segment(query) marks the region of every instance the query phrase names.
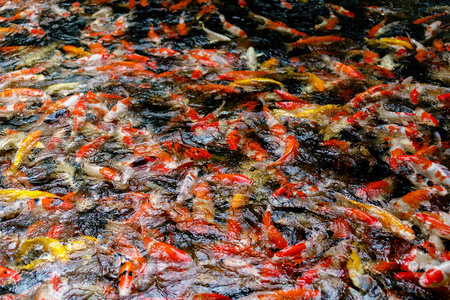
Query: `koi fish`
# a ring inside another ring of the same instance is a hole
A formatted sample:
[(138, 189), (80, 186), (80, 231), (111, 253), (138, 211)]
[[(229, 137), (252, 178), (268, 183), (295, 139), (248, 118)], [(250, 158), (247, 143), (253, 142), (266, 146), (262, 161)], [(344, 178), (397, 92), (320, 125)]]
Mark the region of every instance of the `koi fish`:
[(295, 42), (290, 44), (286, 44), (288, 53), (289, 52), (296, 48), (302, 48), (310, 46), (314, 47), (315, 46), (341, 42), (345, 40), (346, 39), (341, 37), (335, 36), (310, 36), (312, 37), (308, 37), (302, 38)]
[(421, 221), (421, 223), (426, 225), (431, 230), (437, 234), (437, 235), (446, 239), (450, 239), (450, 226), (449, 226), (443, 222), (426, 214), (420, 213), (416, 213), (415, 216), (417, 219)]
[(169, 244), (162, 242), (160, 242), (144, 234), (142, 237), (144, 244), (146, 248), (147, 252), (150, 256), (169, 261), (181, 263), (186, 263), (193, 262), (189, 255), (185, 252), (174, 247)]
[(118, 280), (119, 280), (118, 284), (119, 296), (123, 297), (128, 296), (134, 292), (136, 288), (134, 283), (136, 278), (136, 269), (137, 269), (135, 264), (129, 260), (126, 260), (120, 267), (119, 271)]
[(18, 147), (18, 150), (13, 161), (11, 166), (6, 170), (6, 174), (10, 173), (14, 173), (17, 172), (18, 167), (21, 165), (26, 156), (28, 156), (33, 149), (37, 144), (39, 141), (41, 135), (41, 131), (37, 130), (30, 133), (25, 139), (21, 141)]
[(3, 284), (13, 281), (11, 282), (16, 283), (22, 280), (22, 278), (19, 273), (18, 273), (14, 270), (6, 267), (4, 266), (0, 266), (0, 285), (5, 285)]
[(225, 17), (221, 14), (219, 14), (219, 18), (222, 23), (223, 27), (223, 29), (227, 31), (236, 37), (245, 38), (247, 37), (247, 34), (240, 28), (232, 24), (225, 20)]
[(346, 16), (351, 18), (355, 18), (355, 14), (346, 9), (340, 6), (333, 4), (327, 4), (332, 10), (341, 15)]
[(444, 262), (439, 265), (428, 270), (420, 277), (419, 282), (421, 286), (426, 287), (436, 287), (441, 286), (447, 283), (450, 279), (450, 261), (446, 261), (448, 262)]
[(106, 135), (99, 137), (88, 143), (79, 149), (76, 155), (75, 161), (80, 164), (81, 160), (87, 156), (91, 156), (97, 149), (101, 147), (104, 142), (109, 139), (109, 135)]
[(254, 19), (263, 24), (256, 29), (265, 29), (272, 30), (278, 32), (283, 35), (289, 35), (295, 37), (304, 37), (308, 36), (304, 33), (289, 27), (285, 24), (279, 21), (273, 21), (269, 19), (251, 12), (250, 11), (249, 16)]
[(348, 203), (370, 214), (376, 218), (382, 223), (383, 227), (395, 235), (401, 238), (408, 240), (413, 240), (415, 237), (414, 231), (407, 225), (405, 224), (396, 217), (385, 210), (376, 206), (368, 204), (356, 202), (357, 201), (350, 200), (343, 195), (339, 193), (335, 193), (335, 197), (340, 201), (344, 203)]
[(199, 23), (201, 27), (202, 30), (206, 33), (207, 37), (207, 38), (211, 43), (222, 42), (228, 42), (232, 40), (230, 38), (226, 36), (205, 28), (204, 23), (200, 21)]
[(274, 245), (275, 247), (279, 249), (283, 249), (287, 247), (288, 245), (287, 241), (275, 226), (272, 220), (272, 214), (270, 204), (263, 215), (262, 224), (263, 225), (262, 232), (263, 234), (267, 235), (267, 238), (270, 244)]
[(450, 188), (450, 174), (446, 167), (440, 164), (431, 161), (427, 159), (417, 155), (400, 155), (390, 159), (389, 162), (395, 171), (400, 166), (406, 166), (416, 173), (420, 174), (424, 176), (433, 182), (438, 185), (443, 185)]

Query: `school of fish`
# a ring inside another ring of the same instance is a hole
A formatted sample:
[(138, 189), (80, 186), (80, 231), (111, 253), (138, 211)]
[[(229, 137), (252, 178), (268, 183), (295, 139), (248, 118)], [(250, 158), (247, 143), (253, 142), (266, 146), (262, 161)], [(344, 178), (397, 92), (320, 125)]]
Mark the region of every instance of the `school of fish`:
[(447, 299), (450, 292), (450, 141), (450, 7), (443, 1), (368, 1), (356, 6), (349, 1), (257, 0), (85, 0), (0, 0), (0, 299), (247, 299)]

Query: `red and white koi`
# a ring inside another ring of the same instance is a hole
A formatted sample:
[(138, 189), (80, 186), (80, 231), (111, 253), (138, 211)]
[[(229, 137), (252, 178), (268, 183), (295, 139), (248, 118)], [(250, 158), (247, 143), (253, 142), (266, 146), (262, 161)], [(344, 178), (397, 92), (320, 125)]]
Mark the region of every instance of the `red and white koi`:
[(441, 21), (436, 21), (426, 26), (425, 36), (425, 40), (427, 40), (434, 37), (435, 36), (439, 33), (441, 29), (442, 23)]
[(262, 23), (263, 24), (258, 27), (258, 29), (265, 29), (272, 30), (284, 35), (289, 35), (295, 37), (306, 37), (306, 34), (304, 33), (289, 27), (285, 24), (281, 22), (277, 21), (273, 21), (269, 19), (251, 12), (250, 11), (249, 16), (254, 19), (260, 23)]
[(438, 122), (432, 115), (421, 108), (416, 108), (413, 113), (401, 112), (395, 112), (389, 111), (384, 108), (380, 106), (377, 111), (379, 115), (379, 117), (385, 120), (390, 123), (394, 123), (401, 124), (407, 126), (413, 122), (413, 123), (436, 127), (439, 126)]
[(127, 97), (117, 102), (117, 104), (111, 108), (111, 110), (104, 116), (103, 120), (106, 122), (112, 122), (116, 120), (122, 116), (127, 112), (129, 107), (131, 103), (129, 98)]
[(419, 281), (420, 285), (424, 287), (438, 287), (443, 285), (450, 281), (450, 261), (447, 261), (426, 271), (421, 277)]
[(332, 9), (332, 10), (341, 15), (352, 18), (355, 18), (355, 14), (346, 9), (340, 6), (333, 4), (328, 4), (326, 5)]
[(450, 187), (450, 173), (448, 169), (444, 166), (417, 155), (401, 155), (390, 158), (389, 162), (391, 166), (394, 170), (398, 170), (400, 166), (405, 166), (411, 169), (414, 173), (419, 174), (425, 177), (433, 182), (438, 185), (443, 185), (446, 187)]
[(223, 26), (223, 29), (227, 31), (236, 37), (245, 38), (247, 37), (247, 34), (240, 28), (228, 22), (222, 14), (218, 14), (219, 16), (219, 18)]
[(105, 180), (111, 182), (118, 182), (120, 181), (120, 177), (117, 172), (117, 171), (112, 168), (99, 166), (89, 163), (85, 162), (84, 164), (83, 162), (83, 169), (86, 174), (92, 178), (96, 178), (100, 180)]
[(390, 204), (392, 208), (399, 213), (412, 213), (421, 206), (429, 206), (429, 200), (436, 196), (443, 196), (447, 195), (447, 190), (440, 186), (430, 186), (432, 187), (427, 187), (415, 190), (401, 197), (402, 198), (392, 200)]
[(164, 58), (176, 56), (180, 54), (179, 52), (172, 49), (166, 48), (148, 48), (147, 50), (149, 54), (159, 57), (164, 57)]
[(425, 225), (427, 227), (434, 233), (441, 237), (446, 239), (450, 239), (450, 226), (434, 217), (424, 213), (416, 213), (414, 216), (419, 220), (421, 224)]
[(332, 30), (340, 30), (341, 26), (338, 25), (339, 21), (339, 20), (331, 11), (328, 19), (324, 17), (320, 16), (320, 17), (322, 20), (323, 21), (319, 24), (315, 25), (314, 29), (317, 31)]

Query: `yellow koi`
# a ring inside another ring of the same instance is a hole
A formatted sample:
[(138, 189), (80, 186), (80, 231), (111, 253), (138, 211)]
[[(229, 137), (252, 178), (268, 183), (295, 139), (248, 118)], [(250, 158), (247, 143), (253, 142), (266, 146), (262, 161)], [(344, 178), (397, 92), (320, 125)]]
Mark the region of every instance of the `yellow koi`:
[(309, 83), (313, 86), (315, 90), (319, 92), (323, 92), (325, 89), (325, 82), (317, 76), (311, 73), (305, 73), (308, 75), (308, 79)]
[(237, 209), (238, 209), (244, 206), (248, 203), (249, 198), (248, 195), (242, 194), (243, 193), (238, 193), (234, 195), (230, 201), (230, 208), (234, 210)]
[(31, 198), (48, 197), (55, 198), (59, 198), (57, 195), (50, 193), (39, 191), (33, 191), (14, 189), (3, 189), (1, 190), (0, 191), (0, 197), (2, 200), (13, 201), (19, 199)]
[(45, 252), (50, 252), (53, 256), (57, 258), (63, 262), (67, 262), (69, 260), (67, 248), (59, 241), (55, 239), (46, 237), (36, 237), (38, 238), (28, 239), (20, 246), (18, 253), (17, 253), (19, 257), (26, 253), (30, 249), (36, 246), (41, 246)]
[(23, 161), (26, 156), (31, 152), (34, 147), (39, 141), (40, 136), (42, 131), (38, 130), (37, 131), (31, 132), (25, 139), (20, 142), (14, 161), (10, 167), (7, 171), (14, 173), (18, 170), (17, 169)]
[(66, 250), (70, 253), (82, 250), (87, 248), (89, 243), (99, 243), (98, 239), (97, 239), (94, 237), (87, 236), (83, 236), (77, 240), (71, 241), (65, 246)]
[[(299, 118), (303, 118), (320, 122), (320, 119), (324, 119), (325, 116), (326, 121), (327, 120), (334, 114), (338, 111), (342, 110), (342, 108), (341, 107), (337, 105), (333, 105), (329, 104), (330, 105), (319, 106), (321, 107), (306, 110), (298, 113), (297, 117)], [(323, 114), (324, 117), (322, 117)]]
[(383, 209), (373, 205), (362, 203), (348, 199), (343, 195), (339, 193), (335, 193), (335, 198), (345, 203), (348, 203), (357, 208), (369, 214), (378, 219), (381, 223), (383, 227), (398, 237), (403, 238), (407, 240), (414, 240), (415, 236), (414, 232), (411, 227), (405, 224), (399, 219), (390, 213)]
[(415, 48), (409, 42), (394, 38), (382, 38), (381, 37), (380, 42), (385, 44), (397, 46), (402, 47), (413, 50)]
[(353, 283), (356, 287), (360, 288), (361, 281), (361, 277), (364, 273), (364, 269), (362, 263), (362, 262), (355, 249), (352, 249), (352, 253), (351, 253), (348, 261), (347, 262), (347, 268), (349, 272), (349, 276)]
[(250, 87), (257, 87), (264, 86), (272, 84), (277, 84), (275, 85), (283, 86), (284, 85), (280, 82), (272, 79), (266, 78), (261, 78), (255, 77), (257, 78), (244, 79), (235, 81), (229, 84), (229, 87), (243, 87), (241, 88)]

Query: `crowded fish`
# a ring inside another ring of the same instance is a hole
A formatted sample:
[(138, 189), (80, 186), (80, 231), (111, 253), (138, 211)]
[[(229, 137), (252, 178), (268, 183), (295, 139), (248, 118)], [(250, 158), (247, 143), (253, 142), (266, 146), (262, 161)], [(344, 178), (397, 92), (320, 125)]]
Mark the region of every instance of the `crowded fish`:
[(450, 161), (449, 122), (450, 76), (450, 8), (445, 1), (377, 1), (373, 2), (269, 0), (164, 0), (0, 1), (0, 299), (245, 299), (447, 299), (450, 292)]

